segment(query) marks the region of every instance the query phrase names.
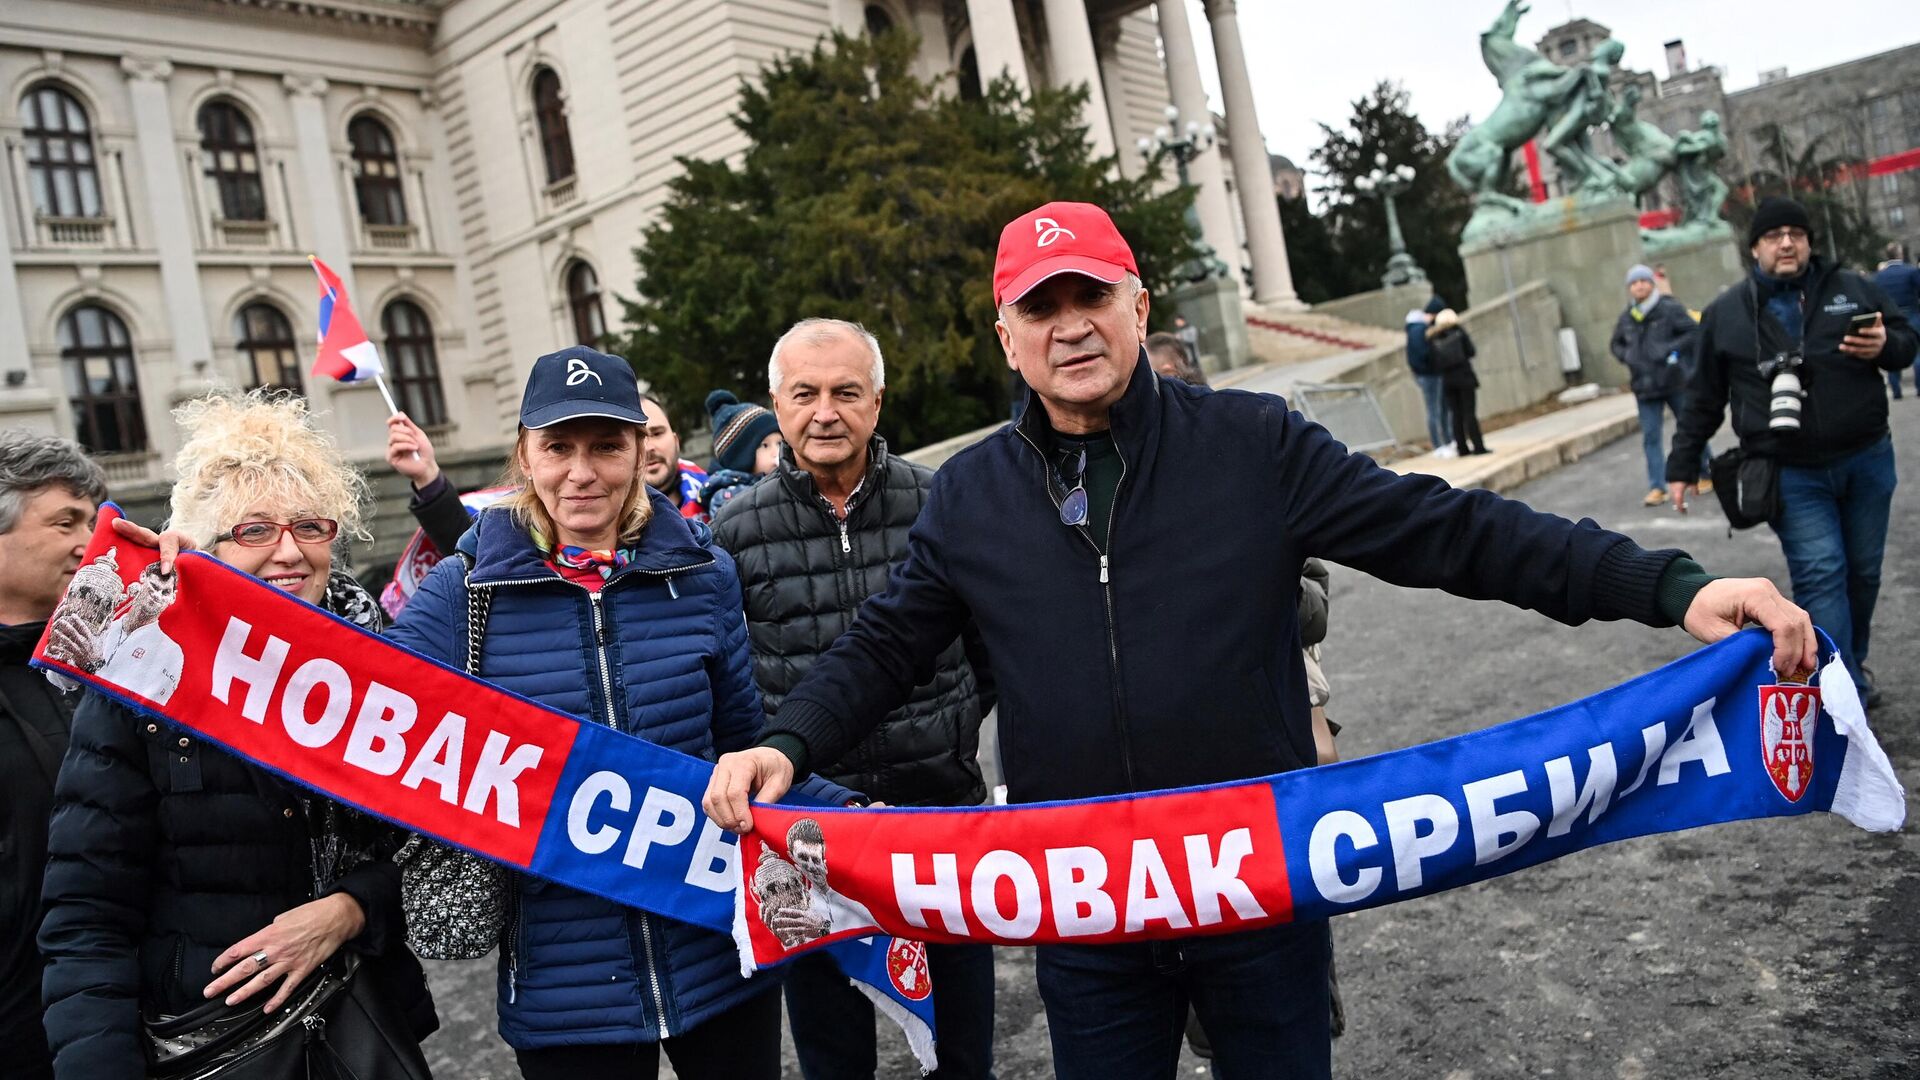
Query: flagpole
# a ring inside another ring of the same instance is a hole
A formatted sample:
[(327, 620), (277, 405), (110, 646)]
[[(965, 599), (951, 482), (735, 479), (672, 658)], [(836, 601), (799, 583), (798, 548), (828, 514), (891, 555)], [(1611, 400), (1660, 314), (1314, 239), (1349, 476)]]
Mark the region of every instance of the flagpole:
[[(382, 375), (377, 373), (374, 376), (374, 380), (384, 399), (390, 411), (390, 415), (397, 416), (405, 415), (398, 408), (393, 396)], [(411, 452), (411, 457), (416, 461), (420, 460), (420, 453), (416, 450)]]
[(397, 405), (393, 396), (382, 375), (375, 373), (374, 379), (392, 415), (403, 415)]

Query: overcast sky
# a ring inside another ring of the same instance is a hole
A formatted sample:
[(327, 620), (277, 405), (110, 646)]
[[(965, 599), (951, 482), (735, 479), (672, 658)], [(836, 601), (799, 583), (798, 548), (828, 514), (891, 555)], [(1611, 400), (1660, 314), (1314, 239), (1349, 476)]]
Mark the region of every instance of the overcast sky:
[[(1317, 121), (1343, 127), (1352, 104), (1383, 78), (1401, 81), (1411, 94), (1411, 105), (1430, 129), (1465, 114), (1480, 119), (1499, 101), (1498, 88), (1478, 55), (1478, 36), (1500, 13), (1503, 0), (1238, 0), (1238, 17), (1248, 54), (1258, 113), (1269, 148), (1310, 169), (1309, 153), (1321, 143)], [(1517, 40), (1531, 47), (1551, 28), (1581, 16), (1606, 26), (1626, 47), (1623, 66), (1667, 76), (1664, 42), (1683, 38), (1691, 67), (1719, 65), (1728, 91), (1751, 87), (1761, 71), (1783, 66), (1797, 74), (1920, 40), (1920, 24), (1912, 4), (1883, 0), (1852, 0), (1810, 5), (1804, 0), (1588, 0), (1536, 0), (1519, 25)], [(1203, 77), (1215, 108), (1221, 108), (1210, 35), (1200, 0), (1187, 0)]]

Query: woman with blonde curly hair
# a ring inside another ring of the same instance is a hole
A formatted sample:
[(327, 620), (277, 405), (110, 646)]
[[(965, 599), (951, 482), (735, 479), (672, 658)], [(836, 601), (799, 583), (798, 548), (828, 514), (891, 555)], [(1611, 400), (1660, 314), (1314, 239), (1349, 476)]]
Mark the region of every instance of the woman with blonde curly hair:
[[(418, 1040), (437, 1025), (421, 968), (406, 947), (397, 868), (390, 859), (404, 837), (392, 827), (292, 784), (178, 729), (89, 689), (76, 713), (70, 746), (57, 783), (40, 943), (49, 963), (44, 981), (45, 1022), (59, 1077), (141, 1076), (157, 1070), (157, 1043), (143, 1027), (182, 1017), (202, 1033), (260, 1010), (279, 1011), (322, 969), (337, 977), (358, 968), (338, 1008), (359, 1010), (352, 1025), (333, 1013), (329, 1046), (364, 1080), (426, 1076)], [(253, 394), (196, 400), (175, 413), (187, 439), (176, 460), (170, 526), (153, 591), (172, 599), (171, 568), (175, 546), (197, 547), (246, 574), (377, 632), (379, 608), (334, 561), (342, 534), (359, 535), (367, 487), (296, 397)], [(220, 1076), (308, 1076), (306, 1039), (298, 1030), (216, 1073)], [(126, 523), (124, 535), (151, 544), (153, 534)], [(347, 1038), (370, 1023), (385, 1039)], [(85, 665), (98, 670), (118, 659), (95, 656)]]

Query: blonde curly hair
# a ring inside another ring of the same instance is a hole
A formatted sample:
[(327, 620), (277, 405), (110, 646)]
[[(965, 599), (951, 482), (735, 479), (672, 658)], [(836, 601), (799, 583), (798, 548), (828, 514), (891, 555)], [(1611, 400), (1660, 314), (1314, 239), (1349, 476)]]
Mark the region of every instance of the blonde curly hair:
[(332, 436), (315, 425), (303, 398), (258, 390), (243, 394), (221, 393), (185, 403), (172, 414), (186, 436), (174, 463), (177, 478), (170, 493), (170, 527), (184, 532), (204, 549), (211, 547), (216, 537), (240, 521), (252, 505), (264, 501), (276, 504), (287, 518), (312, 516), (336, 519), (342, 534), (366, 541), (372, 538), (361, 528), (370, 490), (362, 474), (344, 460)]

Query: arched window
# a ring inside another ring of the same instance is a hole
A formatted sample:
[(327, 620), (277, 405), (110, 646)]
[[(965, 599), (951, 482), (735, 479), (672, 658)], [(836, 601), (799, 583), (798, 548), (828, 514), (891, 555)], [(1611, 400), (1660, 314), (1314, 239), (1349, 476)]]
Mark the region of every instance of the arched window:
[(879, 36), (894, 29), (895, 23), (890, 14), (882, 7), (876, 4), (869, 4), (864, 7), (864, 19), (867, 32), (873, 36)]
[(299, 393), (303, 390), (299, 355), (290, 322), (278, 308), (268, 303), (258, 302), (247, 305), (235, 316), (235, 330), (239, 351), (248, 359), (249, 389), (263, 388), (278, 389)]
[(354, 169), (354, 186), (361, 219), (365, 224), (379, 226), (400, 226), (408, 224), (397, 147), (389, 128), (377, 118), (363, 114), (350, 121), (348, 132)]
[(199, 112), (198, 121), (206, 174), (217, 188), (222, 218), (234, 221), (265, 221), (266, 213), (258, 150), (253, 129), (245, 114), (231, 102), (215, 100), (203, 106)]
[(597, 275), (591, 266), (582, 260), (574, 260), (568, 268), (564, 279), (576, 337), (580, 344), (597, 347), (607, 333)]
[(980, 100), (984, 95), (976, 52), (970, 45), (963, 53), (958, 64), (957, 87), (959, 97), (963, 100)]
[(53, 83), (43, 83), (28, 91), (21, 104), (22, 134), (33, 205), (38, 213), (46, 217), (97, 218), (104, 216), (89, 118), (75, 96)]
[(575, 167), (560, 79), (551, 68), (541, 67), (535, 74), (532, 85), (536, 117), (545, 165), (547, 183), (552, 185), (575, 175)]
[(391, 369), (390, 386), (401, 409), (420, 426), (429, 427), (445, 424), (448, 418), (439, 374), (432, 326), (425, 312), (408, 300), (396, 300), (387, 306), (382, 315), (382, 328), (385, 339), (386, 357)]
[(146, 451), (147, 443), (132, 346), (125, 324), (113, 313), (98, 305), (84, 304), (71, 309), (59, 322), (57, 336), (68, 395), (80, 443), (97, 454)]

